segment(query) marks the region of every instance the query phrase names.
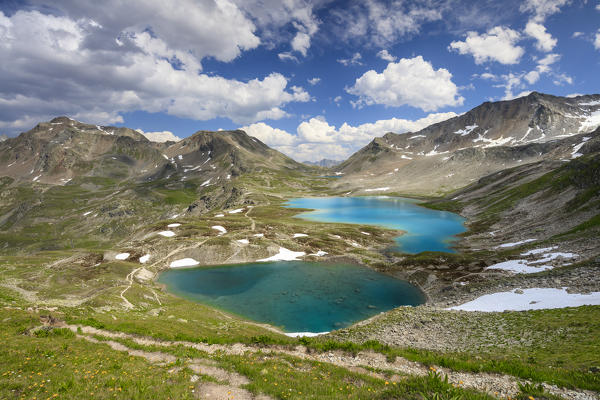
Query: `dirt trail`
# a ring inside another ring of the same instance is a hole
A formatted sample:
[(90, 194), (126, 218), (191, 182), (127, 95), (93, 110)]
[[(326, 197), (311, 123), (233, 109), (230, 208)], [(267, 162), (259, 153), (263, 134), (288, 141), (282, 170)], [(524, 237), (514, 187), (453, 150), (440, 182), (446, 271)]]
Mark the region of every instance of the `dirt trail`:
[[(278, 347), (261, 347), (237, 343), (230, 345), (207, 344), (175, 341), (161, 341), (151, 338), (132, 335), (120, 332), (112, 332), (91, 327), (81, 326), (82, 333), (100, 335), (110, 338), (129, 339), (140, 345), (164, 347), (182, 346), (191, 348), (211, 354), (219, 352), (229, 355), (241, 355), (259, 352), (275, 355), (280, 354), (296, 357), (301, 359), (331, 364), (353, 370), (362, 369), (366, 367), (390, 371), (400, 375), (424, 376), (431, 370), (422, 364), (398, 357), (392, 362), (388, 361), (385, 355), (368, 351), (359, 352), (355, 355), (350, 355), (340, 351), (333, 351), (325, 353), (315, 353), (311, 352), (303, 346), (298, 346), (293, 349)], [(482, 391), (494, 396), (504, 398), (516, 396), (519, 392), (519, 384), (528, 382), (509, 375), (486, 373), (475, 373), (454, 371), (446, 368), (434, 367), (437, 372), (447, 376), (450, 383), (463, 387)], [(565, 389), (544, 383), (544, 388), (551, 393), (569, 400), (600, 400), (600, 394), (589, 391)], [(78, 326), (69, 326), (73, 331), (77, 331)], [(400, 378), (396, 376), (392, 380)]]
[[(195, 388), (195, 392), (200, 398), (219, 399), (263, 400), (272, 400), (269, 396), (262, 394), (256, 396), (240, 386), (247, 385), (251, 381), (244, 376), (215, 366), (215, 363), (211, 360), (197, 358), (186, 361), (185, 366), (197, 374), (211, 377), (219, 382), (209, 382), (201, 381), (199, 375), (193, 375), (191, 379), (191, 383), (196, 383)], [(150, 352), (129, 348), (121, 343), (110, 340), (104, 341), (100, 341), (90, 336), (77, 334), (78, 338), (86, 340), (93, 343), (103, 343), (109, 346), (116, 351), (124, 351), (132, 356), (145, 358), (150, 363), (164, 366), (177, 362), (177, 357), (167, 353), (157, 352)], [(171, 371), (181, 368), (175, 367)]]

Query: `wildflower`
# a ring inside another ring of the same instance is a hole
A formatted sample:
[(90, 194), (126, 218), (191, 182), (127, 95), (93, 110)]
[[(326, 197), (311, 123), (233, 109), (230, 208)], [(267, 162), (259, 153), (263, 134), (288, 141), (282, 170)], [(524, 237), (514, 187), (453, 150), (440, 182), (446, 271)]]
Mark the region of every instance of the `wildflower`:
[(387, 381), (385, 381), (385, 385), (389, 385), (389, 382)]
[(534, 400), (536, 399), (532, 396), (529, 396), (528, 399), (530, 400)]

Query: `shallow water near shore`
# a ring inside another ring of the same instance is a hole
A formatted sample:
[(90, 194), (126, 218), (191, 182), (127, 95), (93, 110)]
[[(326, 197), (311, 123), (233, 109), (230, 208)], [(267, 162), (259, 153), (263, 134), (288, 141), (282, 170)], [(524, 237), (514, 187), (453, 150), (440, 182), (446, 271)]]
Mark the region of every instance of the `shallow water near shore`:
[(345, 327), (379, 313), (404, 305), (411, 306), (422, 304), (425, 300), (423, 293), (417, 288), (409, 283), (360, 266), (343, 264), (329, 264), (292, 261), (288, 262), (254, 263), (229, 266), (168, 270), (160, 275), (159, 282), (165, 284), (170, 292), (191, 300), (203, 303), (240, 315), (255, 321), (271, 324), (288, 332), (325, 332)]
[(432, 210), (418, 205), (418, 201), (406, 198), (382, 196), (370, 196), (366, 197), (342, 197), (298, 198), (292, 199), (285, 204), (288, 208), (303, 208), (315, 210), (298, 214), (299, 218), (321, 222), (328, 222), (362, 224), (380, 226), (392, 229), (401, 230), (407, 232), (396, 238), (397, 250), (412, 254), (428, 251), (453, 252), (452, 246), (456, 239), (455, 235), (465, 231), (464, 218), (456, 214), (443, 211)]

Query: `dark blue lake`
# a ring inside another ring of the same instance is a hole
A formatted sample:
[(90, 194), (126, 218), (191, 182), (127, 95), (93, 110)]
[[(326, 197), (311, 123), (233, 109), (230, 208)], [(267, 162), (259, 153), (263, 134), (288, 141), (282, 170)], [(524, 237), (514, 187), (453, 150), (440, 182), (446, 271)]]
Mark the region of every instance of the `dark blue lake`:
[(456, 239), (455, 235), (465, 231), (464, 218), (453, 213), (428, 209), (418, 205), (418, 201), (405, 198), (380, 196), (370, 197), (344, 197), (300, 198), (292, 199), (286, 203), (286, 207), (314, 209), (314, 211), (302, 213), (297, 217), (314, 221), (376, 225), (407, 232), (396, 239), (400, 251), (413, 254), (425, 251), (431, 251), (454, 252), (451, 246)]
[(421, 291), (409, 283), (365, 268), (353, 265), (312, 263), (296, 261), (256, 263), (228, 266), (167, 270), (160, 275), (159, 281), (167, 286), (169, 291), (182, 297), (229, 311), (256, 321), (268, 323), (289, 332), (324, 332), (342, 328), (381, 312), (403, 305), (420, 305), (426, 300)]

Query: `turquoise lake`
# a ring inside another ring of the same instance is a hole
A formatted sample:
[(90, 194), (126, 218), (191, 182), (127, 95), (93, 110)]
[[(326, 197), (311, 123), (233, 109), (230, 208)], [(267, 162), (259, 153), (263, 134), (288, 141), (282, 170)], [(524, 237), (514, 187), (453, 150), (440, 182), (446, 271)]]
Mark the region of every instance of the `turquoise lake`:
[[(379, 313), (401, 306), (411, 306), (422, 304), (425, 300), (423, 293), (411, 284), (360, 266), (352, 265), (291, 261), (287, 262), (252, 263), (227, 266), (167, 270), (160, 275), (159, 282), (164, 283), (169, 291), (182, 297), (228, 311), (252, 320), (277, 326), (288, 332), (326, 332), (345, 327)], [(287, 207), (312, 209), (316, 211), (301, 213), (299, 217), (316, 221), (376, 225), (406, 231), (404, 235), (397, 238), (398, 250), (409, 253), (418, 253), (424, 251), (438, 251), (451, 252), (454, 235), (464, 231), (464, 219), (455, 214), (427, 209), (417, 205), (416, 200), (379, 196), (372, 197), (297, 198), (286, 203)]]
[(252, 320), (271, 324), (289, 332), (325, 332), (345, 327), (379, 313), (403, 305), (417, 305), (426, 301), (421, 291), (409, 283), (359, 266), (340, 264), (325, 264), (296, 261), (256, 263), (228, 266), (168, 270), (160, 275), (159, 282), (165, 284), (170, 292), (186, 298), (232, 312)]
[(314, 209), (314, 211), (302, 213), (297, 217), (309, 220), (324, 222), (348, 223), (374, 225), (405, 231), (405, 234), (395, 239), (398, 245), (397, 250), (411, 254), (429, 251), (454, 252), (451, 246), (456, 239), (455, 235), (465, 231), (464, 219), (458, 215), (453, 213), (428, 209), (417, 205), (418, 201), (405, 198), (381, 196), (369, 197), (337, 197), (315, 198), (296, 198), (287, 202), (286, 206), (292, 208), (299, 208)]

